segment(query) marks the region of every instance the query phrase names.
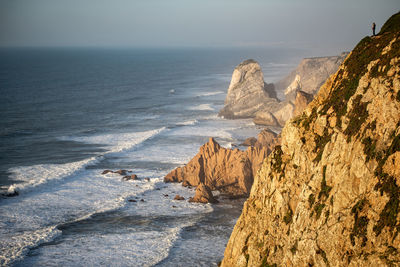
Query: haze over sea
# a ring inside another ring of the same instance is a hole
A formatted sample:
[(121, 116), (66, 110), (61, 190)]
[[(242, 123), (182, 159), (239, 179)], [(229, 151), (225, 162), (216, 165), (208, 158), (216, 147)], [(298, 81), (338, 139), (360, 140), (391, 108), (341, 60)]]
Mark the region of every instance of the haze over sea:
[[(250, 120), (224, 120), (216, 116), (222, 106), (234, 67), (245, 59), (254, 58), (261, 64), (267, 82), (275, 82), (293, 69), (305, 52), (285, 49), (58, 49), (0, 49), (0, 184), (3, 192), (17, 190), (19, 196), (0, 198), (0, 265), (31, 266), (96, 266), (101, 265), (132, 266), (206, 266), (215, 265), (222, 258), (225, 245), (235, 222), (241, 211), (241, 201), (226, 201), (218, 205), (191, 204), (186, 201), (173, 201), (177, 193), (187, 198), (195, 192), (178, 184), (163, 184), (163, 178), (170, 170), (187, 162), (210, 137), (214, 137), (222, 146), (229, 147), (257, 134), (259, 130)], [(122, 181), (118, 174), (100, 175), (104, 169), (129, 169), (139, 176), (139, 181)]]

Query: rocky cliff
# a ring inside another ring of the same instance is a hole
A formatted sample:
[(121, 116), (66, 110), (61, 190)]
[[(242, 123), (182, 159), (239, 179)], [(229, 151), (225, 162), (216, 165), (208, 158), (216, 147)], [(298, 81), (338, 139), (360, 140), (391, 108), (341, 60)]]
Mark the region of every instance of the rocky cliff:
[(253, 118), (256, 112), (262, 109), (268, 108), (269, 109), (277, 109), (279, 105), (279, 101), (277, 99), (273, 84), (266, 84), (264, 81), (263, 74), (260, 65), (255, 60), (249, 59), (239, 64), (234, 70), (225, 101), (225, 107), (219, 112), (219, 116), (230, 119), (241, 118)]
[(212, 138), (200, 148), (199, 152), (189, 163), (182, 167), (177, 168), (165, 176), (164, 182), (182, 182), (183, 186), (196, 186), (203, 184), (213, 190), (218, 190), (225, 194), (232, 196), (247, 196), (250, 192), (253, 182), (254, 175), (260, 167), (263, 161), (271, 150), (268, 145), (275, 140), (269, 135), (265, 134), (259, 137), (260, 140), (255, 147), (249, 147), (245, 152), (238, 149), (228, 149), (222, 147)]
[(293, 71), (287, 76), (275, 84), (276, 90), (280, 92), (284, 90), (286, 97), (297, 90), (300, 90), (310, 94), (316, 94), (321, 86), (331, 74), (335, 73), (341, 64), (348, 54), (345, 52), (338, 56), (337, 56), (306, 58), (302, 60), (294, 71)]
[(222, 266), (400, 266), (400, 68), (400, 12), (390, 18), (377, 36), (364, 38), (354, 49), (335, 74), (330, 77), (304, 112), (286, 124), (282, 131), (282, 141), (265, 161), (255, 178), (250, 195), (236, 224), (225, 251)]

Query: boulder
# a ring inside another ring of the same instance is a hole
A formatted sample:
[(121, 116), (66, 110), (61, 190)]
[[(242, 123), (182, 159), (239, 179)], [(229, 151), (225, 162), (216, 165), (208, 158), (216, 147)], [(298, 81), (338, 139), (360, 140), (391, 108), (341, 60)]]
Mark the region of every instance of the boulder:
[(177, 195), (174, 197), (174, 200), (185, 200), (185, 198), (183, 196)]
[(254, 60), (250, 59), (239, 64), (233, 71), (231, 82), (228, 89), (224, 108), (219, 112), (219, 116), (229, 119), (242, 118), (253, 118), (259, 109), (273, 109), (279, 102), (276, 98), (276, 93), (273, 84), (265, 84), (260, 64)]
[(129, 180), (137, 180), (138, 178), (139, 177), (135, 174), (131, 174), (133, 175), (127, 175), (122, 178), (122, 180), (128, 181)]
[(204, 184), (202, 183), (200, 183), (196, 189), (195, 195), (194, 197), (189, 199), (189, 202), (206, 203), (218, 203), (218, 202), (214, 197), (210, 188)]
[(104, 175), (110, 173), (115, 173), (111, 170), (107, 170), (109, 169), (105, 170), (100, 174)]

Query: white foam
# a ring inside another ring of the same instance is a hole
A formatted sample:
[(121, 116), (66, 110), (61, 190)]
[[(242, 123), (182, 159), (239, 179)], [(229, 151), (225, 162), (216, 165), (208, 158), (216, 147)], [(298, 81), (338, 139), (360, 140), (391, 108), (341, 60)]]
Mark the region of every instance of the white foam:
[[(40, 250), (40, 256), (25, 259), (24, 265), (29, 266), (35, 265), (36, 266), (153, 266), (168, 256), (170, 249), (176, 241), (182, 228), (178, 227), (174, 227), (161, 232), (156, 230), (152, 231), (134, 232), (114, 233), (105, 235), (97, 234), (86, 236), (84, 242), (81, 239), (71, 238), (55, 246), (50, 246)], [(62, 254), (68, 252), (67, 256)]]
[(90, 136), (74, 137), (64, 137), (64, 138), (75, 141), (80, 142), (91, 144), (100, 144), (106, 145), (110, 152), (121, 152), (129, 149), (139, 144), (160, 133), (166, 129), (166, 126), (158, 129), (142, 132), (120, 133), (107, 134)]
[(78, 172), (83, 170), (85, 166), (96, 163), (99, 160), (95, 157), (91, 157), (91, 158), (75, 162), (63, 164), (42, 164), (30, 166), (24, 166), (12, 168), (9, 169), (12, 179), (22, 182), (11, 185), (8, 189), (8, 193), (19, 192), (25, 192), (33, 189), (39, 186), (47, 183), (53, 181), (61, 180)]
[(215, 95), (224, 94), (224, 92), (222, 91), (217, 91), (213, 92), (207, 92), (196, 95), (199, 97), (213, 96)]
[(51, 241), (52, 240), (61, 234), (61, 231), (52, 226), (53, 227), (47, 227), (33, 231), (29, 231), (19, 234), (15, 234), (6, 239), (3, 237), (0, 243), (0, 249), (1, 253), (0, 258), (0, 266), (7, 266), (14, 262), (23, 258), (29, 251), (29, 249), (36, 247), (42, 243)]
[(198, 122), (195, 118), (194, 120), (190, 120), (182, 122), (177, 123), (176, 125), (179, 126), (183, 126), (194, 125), (198, 123)]
[(210, 111), (214, 111), (214, 108), (211, 107), (211, 104), (202, 104), (195, 106), (187, 108), (190, 110), (195, 110), (204, 111), (208, 110)]
[[(35, 247), (44, 242), (51, 241), (61, 233), (55, 228), (62, 223), (86, 219), (94, 214), (119, 209), (126, 205), (128, 198), (145, 192), (154, 190), (156, 184), (161, 182), (161, 179), (152, 179), (148, 182), (143, 180), (130, 182), (123, 182), (120, 177), (115, 177), (111, 179), (100, 174), (99, 170), (87, 170), (75, 178), (52, 189), (44, 188), (40, 190), (36, 190), (32, 193), (14, 198), (3, 199), (0, 203), (0, 220), (1, 224), (0, 233), (0, 246), (3, 256), (1, 260), (4, 264), (8, 264), (17, 259), (21, 258), (31, 248)], [(140, 170), (136, 170), (141, 177), (145, 172)]]
[(16, 191), (20, 193), (30, 191), (38, 186), (46, 184), (52, 181), (57, 181), (76, 175), (85, 170), (86, 166), (92, 165), (100, 161), (104, 155), (111, 153), (122, 152), (130, 149), (138, 145), (152, 137), (167, 129), (164, 126), (163, 128), (142, 132), (111, 134), (83, 137), (69, 137), (70, 140), (94, 144), (110, 144), (108, 152), (107, 152), (102, 155), (75, 162), (63, 164), (42, 164), (30, 166), (25, 166), (10, 168), (11, 177), (15, 180), (22, 182), (11, 185), (8, 189), (8, 193), (12, 193)]
[[(138, 215), (148, 219), (154, 216), (181, 216), (190, 214), (207, 213), (213, 211), (212, 206), (172, 200), (176, 193), (187, 199), (194, 194), (194, 190), (183, 187), (179, 184), (164, 184), (161, 178), (153, 178), (148, 182), (143, 180), (126, 182), (121, 181), (120, 177), (99, 175), (99, 170), (88, 170), (74, 181), (58, 186), (56, 190), (49, 190), (38, 191), (20, 198), (5, 199), (6, 203), (2, 202), (0, 206), (0, 222), (2, 223), (0, 231), (0, 246), (3, 254), (2, 263), (9, 264), (23, 257), (29, 249), (35, 247), (44, 242), (48, 242), (60, 235), (57, 225), (67, 222), (84, 220), (95, 214), (115, 210), (119, 210), (128, 216)], [(114, 232), (110, 234), (96, 233), (79, 238), (73, 238), (47, 246), (39, 247), (38, 256), (30, 256), (22, 262), (24, 266), (33, 264), (38, 265), (74, 266), (81, 265), (95, 266), (100, 265), (127, 266), (134, 262), (141, 266), (151, 266), (167, 257), (174, 244), (179, 237), (182, 229), (197, 222), (197, 216), (176, 220), (164, 230)], [(140, 177), (144, 177), (149, 172), (144, 170), (134, 170)], [(134, 198), (138, 199), (136, 203), (132, 203), (127, 200)], [(156, 186), (162, 190), (154, 190)], [(144, 203), (138, 200), (144, 198)], [(64, 255), (68, 250), (68, 257)], [(99, 256), (98, 251), (103, 252)]]

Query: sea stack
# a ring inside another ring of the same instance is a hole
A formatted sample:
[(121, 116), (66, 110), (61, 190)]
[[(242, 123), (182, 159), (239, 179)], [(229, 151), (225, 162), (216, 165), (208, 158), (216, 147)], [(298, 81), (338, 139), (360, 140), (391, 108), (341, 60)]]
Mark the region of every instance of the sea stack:
[(228, 119), (247, 118), (253, 118), (258, 110), (269, 108), (267, 109), (272, 109), (280, 104), (276, 97), (276, 93), (273, 84), (266, 84), (264, 81), (263, 74), (259, 63), (252, 59), (249, 59), (239, 64), (234, 70), (225, 101), (225, 105), (218, 115)]

